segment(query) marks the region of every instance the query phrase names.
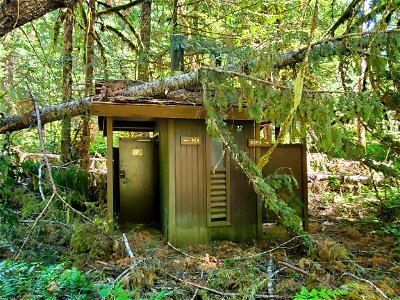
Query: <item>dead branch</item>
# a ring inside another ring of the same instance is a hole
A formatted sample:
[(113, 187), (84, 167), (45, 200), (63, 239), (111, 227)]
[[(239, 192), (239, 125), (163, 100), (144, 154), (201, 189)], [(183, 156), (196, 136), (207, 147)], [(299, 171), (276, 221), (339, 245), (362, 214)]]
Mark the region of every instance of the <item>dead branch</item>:
[[(278, 263), (291, 269), (297, 272), (307, 276), (310, 277), (312, 277), (310, 273), (297, 267), (290, 264), (286, 262), (282, 261), (278, 261)], [(318, 278), (315, 278), (315, 280), (316, 280), (320, 283), (331, 288), (331, 286), (326, 282), (325, 282)]]
[[(142, 3), (145, 0), (135, 0), (137, 1), (132, 1), (126, 4), (124, 4), (116, 6), (111, 7), (97, 13), (99, 17), (103, 15), (111, 14), (117, 12), (123, 11), (128, 9), (132, 7)], [(102, 2), (100, 2), (100, 4), (105, 5), (108, 3)], [(109, 6), (108, 4), (107, 6)]]
[(384, 179), (383, 177), (359, 175), (347, 175), (329, 174), (311, 173), (309, 174), (308, 175), (308, 179), (314, 181), (322, 181), (333, 180), (335, 179), (340, 180), (341, 183), (355, 183), (372, 184), (375, 182), (379, 183), (383, 181)]
[[(57, 225), (61, 225), (67, 228), (70, 228), (71, 226), (71, 225), (57, 221), (47, 220), (39, 220), (39, 222), (48, 223)], [(23, 220), (19, 220), (19, 223), (34, 223), (35, 221), (36, 220), (29, 219), (25, 219)]]
[(296, 236), (281, 244), (269, 250), (259, 253), (252, 255), (229, 258), (229, 260), (245, 260), (259, 256), (266, 255), (264, 254), (269, 254), (275, 251), (276, 250), (283, 248), (283, 246), (284, 246), (297, 239), (300, 239), (306, 236), (307, 235), (298, 235), (300, 236)]
[(195, 300), (197, 296), (198, 290), (199, 290), (197, 287), (196, 289), (191, 299), (191, 300)]
[(134, 257), (133, 253), (129, 244), (129, 242), (125, 234), (124, 232), (123, 235), (122, 234), (124, 242), (129, 258), (133, 258)]
[[(217, 295), (225, 297), (233, 297), (242, 296), (239, 293), (223, 292), (195, 283), (185, 280), (179, 278), (165, 271), (160, 269), (160, 271), (168, 276), (173, 279), (185, 285), (188, 285), (193, 286), (199, 289), (202, 289)], [(257, 294), (253, 297), (260, 299), (286, 299), (286, 297), (275, 295), (265, 295)]]
[(42, 167), (45, 165), (41, 164), (40, 163), (38, 170), (38, 186), (40, 195), (43, 201), (45, 201), (45, 198), (42, 187)]
[(351, 277), (359, 281), (364, 282), (372, 286), (383, 298), (388, 299), (389, 299), (387, 295), (373, 283), (370, 281), (366, 279), (362, 278), (350, 273), (344, 272), (346, 273), (343, 273), (342, 277), (345, 276)]
[(141, 260), (137, 261), (122, 272), (114, 281), (113, 285), (114, 285), (124, 278), (127, 274), (141, 263), (146, 259)]
[[(168, 245), (176, 251), (186, 256), (187, 257), (194, 258), (192, 259), (197, 259), (199, 258), (196, 258), (196, 257), (189, 254), (188, 254), (172, 245), (170, 242), (167, 242)], [(201, 259), (199, 259), (199, 260), (203, 260)]]

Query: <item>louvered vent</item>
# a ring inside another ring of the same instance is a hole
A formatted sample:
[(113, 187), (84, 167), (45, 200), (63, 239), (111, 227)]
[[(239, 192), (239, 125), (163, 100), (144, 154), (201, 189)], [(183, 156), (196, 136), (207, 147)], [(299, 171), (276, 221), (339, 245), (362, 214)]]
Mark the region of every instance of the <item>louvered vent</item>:
[(211, 222), (227, 221), (228, 219), (227, 184), (226, 171), (214, 171), (216, 172), (211, 172), (210, 201)]

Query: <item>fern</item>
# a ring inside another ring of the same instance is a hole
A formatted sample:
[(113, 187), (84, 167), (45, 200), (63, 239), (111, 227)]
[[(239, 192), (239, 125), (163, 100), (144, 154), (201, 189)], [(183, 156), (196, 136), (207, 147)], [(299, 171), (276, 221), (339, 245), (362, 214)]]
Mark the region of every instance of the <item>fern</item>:
[(348, 291), (337, 289), (339, 290), (328, 290), (323, 288), (319, 290), (315, 289), (313, 289), (309, 291), (306, 287), (302, 286), (300, 292), (295, 295), (294, 300), (303, 300), (307, 299), (314, 300), (333, 300), (337, 298), (337, 296), (346, 295)]

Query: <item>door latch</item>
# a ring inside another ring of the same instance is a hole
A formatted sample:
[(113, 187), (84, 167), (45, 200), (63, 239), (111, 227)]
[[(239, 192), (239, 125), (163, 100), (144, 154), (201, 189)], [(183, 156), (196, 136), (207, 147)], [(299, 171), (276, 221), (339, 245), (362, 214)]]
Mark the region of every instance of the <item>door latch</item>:
[(119, 176), (121, 179), (125, 179), (126, 175), (126, 172), (123, 170), (121, 170), (119, 174)]

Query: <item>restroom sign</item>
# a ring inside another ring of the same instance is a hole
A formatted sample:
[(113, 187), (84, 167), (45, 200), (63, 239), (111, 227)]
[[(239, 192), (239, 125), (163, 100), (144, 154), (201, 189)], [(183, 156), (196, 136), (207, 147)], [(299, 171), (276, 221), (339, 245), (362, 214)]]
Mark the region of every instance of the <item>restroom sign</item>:
[(181, 145), (200, 145), (200, 137), (181, 137)]
[(135, 148), (133, 149), (132, 150), (132, 156), (142, 156), (143, 154), (143, 149), (139, 149)]
[(269, 141), (266, 139), (248, 139), (248, 146), (251, 147), (269, 147), (270, 145)]

